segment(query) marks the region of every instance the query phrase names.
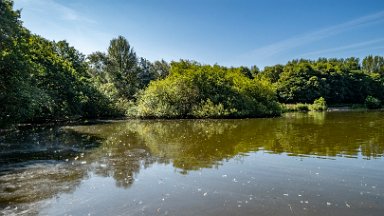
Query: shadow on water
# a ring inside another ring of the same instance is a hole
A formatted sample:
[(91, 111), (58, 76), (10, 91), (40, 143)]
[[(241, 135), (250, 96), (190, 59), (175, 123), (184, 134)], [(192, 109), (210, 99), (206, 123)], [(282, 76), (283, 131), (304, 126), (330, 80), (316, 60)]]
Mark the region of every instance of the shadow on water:
[[(95, 136), (64, 130), (60, 127), (56, 126), (43, 126), (39, 127), (20, 128), (19, 130), (5, 133), (0, 136), (0, 209), (4, 209), (0, 214), (8, 215), (13, 213), (24, 214), (34, 214), (34, 208), (28, 207), (31, 203), (46, 199), (51, 198), (62, 192), (71, 192), (79, 185), (82, 179), (87, 178), (88, 172), (77, 159), (82, 157), (87, 152), (100, 146), (101, 140)], [(29, 203), (29, 205), (19, 206), (12, 206), (20, 203)]]
[(134, 182), (136, 174), (156, 163), (173, 165), (179, 173), (186, 175), (191, 171), (203, 168), (217, 168), (224, 162), (233, 158), (243, 157), (253, 152), (261, 151), (272, 154), (283, 154), (288, 156), (333, 159), (340, 157), (368, 159), (382, 158), (384, 151), (384, 116), (381, 112), (361, 113), (312, 113), (306, 114), (298, 113), (288, 114), (282, 118), (268, 119), (215, 120), (137, 120), (121, 121), (97, 124), (57, 127), (40, 127), (0, 136), (0, 208), (11, 210), (10, 205), (20, 203), (31, 203), (54, 197), (63, 192), (71, 192), (90, 174), (114, 179), (118, 188), (129, 188)]

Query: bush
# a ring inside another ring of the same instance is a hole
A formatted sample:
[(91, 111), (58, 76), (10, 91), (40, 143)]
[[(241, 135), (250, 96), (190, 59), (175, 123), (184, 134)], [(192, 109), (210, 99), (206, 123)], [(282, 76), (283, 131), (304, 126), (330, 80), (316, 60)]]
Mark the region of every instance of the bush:
[(321, 98), (316, 99), (313, 104), (309, 106), (310, 110), (313, 111), (326, 111), (327, 109), (327, 105), (325, 99), (323, 97), (319, 97)]
[(369, 109), (376, 109), (381, 108), (381, 101), (378, 99), (372, 96), (368, 96), (365, 100), (365, 106)]
[(151, 82), (148, 87), (139, 97), (137, 104), (137, 116), (145, 118), (185, 118), (240, 117), (256, 117), (275, 116), (280, 115), (281, 109), (279, 104), (276, 99), (274, 91), (269, 83), (250, 79), (243, 75), (239, 69), (230, 69), (218, 66), (202, 66), (196, 63), (183, 61), (178, 63), (173, 62), (170, 74), (166, 79)]

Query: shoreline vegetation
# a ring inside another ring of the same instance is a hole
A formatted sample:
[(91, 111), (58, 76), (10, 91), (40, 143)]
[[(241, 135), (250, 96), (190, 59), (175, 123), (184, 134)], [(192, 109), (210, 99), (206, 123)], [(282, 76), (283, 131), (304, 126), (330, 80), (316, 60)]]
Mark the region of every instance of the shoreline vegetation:
[(13, 9), (13, 0), (2, 0), (0, 4), (0, 128), (7, 124), (70, 121), (75, 119), (156, 118), (168, 119), (187, 118), (227, 118), (272, 117), (280, 116), (283, 112), (300, 111), (324, 111), (339, 104), (353, 104), (370, 109), (381, 109), (384, 99), (384, 56), (367, 56), (363, 60), (353, 57), (344, 59), (328, 58), (320, 58), (316, 60), (299, 59), (290, 61), (284, 65), (279, 64), (266, 67), (261, 70), (256, 66), (246, 67), (226, 67), (218, 65), (206, 65), (190, 60), (183, 60), (168, 62), (162, 60), (151, 62), (144, 58), (138, 57), (126, 38), (120, 36), (112, 39), (106, 52), (95, 52), (86, 56), (64, 41), (50, 41), (38, 35), (33, 34), (24, 27), (20, 19), (20, 11)]

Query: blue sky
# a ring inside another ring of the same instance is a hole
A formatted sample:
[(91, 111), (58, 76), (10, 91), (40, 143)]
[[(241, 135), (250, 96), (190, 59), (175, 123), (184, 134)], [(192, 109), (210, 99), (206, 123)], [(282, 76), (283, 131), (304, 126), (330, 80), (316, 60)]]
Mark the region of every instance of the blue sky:
[(22, 9), (22, 19), (25, 26), (35, 33), (52, 40), (66, 40), (86, 55), (95, 51), (106, 51), (110, 40), (120, 35), (126, 37), (138, 55), (153, 61), (163, 59), (168, 61), (182, 59), (189, 59), (209, 64), (218, 64), (228, 66), (247, 66), (256, 65), (261, 68), (299, 58), (316, 59), (320, 57), (331, 57), (344, 58), (353, 56), (361, 58), (369, 54), (384, 55), (384, 0), (253, 0), (97, 0), (15, 0), (15, 9)]

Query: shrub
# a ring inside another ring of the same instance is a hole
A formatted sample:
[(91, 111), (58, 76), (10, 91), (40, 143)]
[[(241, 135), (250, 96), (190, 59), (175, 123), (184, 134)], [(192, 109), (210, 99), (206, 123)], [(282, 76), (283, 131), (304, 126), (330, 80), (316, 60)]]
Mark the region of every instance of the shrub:
[(239, 69), (230, 69), (223, 67), (206, 65), (202, 66), (196, 63), (183, 61), (179, 63), (172, 63), (170, 74), (166, 79), (151, 82), (148, 87), (139, 97), (137, 104), (137, 116), (147, 118), (185, 118), (196, 117), (200, 118), (223, 117), (259, 117), (280, 115), (281, 109), (279, 104), (276, 99), (274, 91), (269, 83), (265, 83), (257, 80), (252, 80), (244, 76)]
[(323, 111), (327, 110), (327, 105), (325, 99), (323, 97), (319, 97), (321, 98), (316, 99), (313, 104), (309, 106), (310, 110), (313, 111)]

